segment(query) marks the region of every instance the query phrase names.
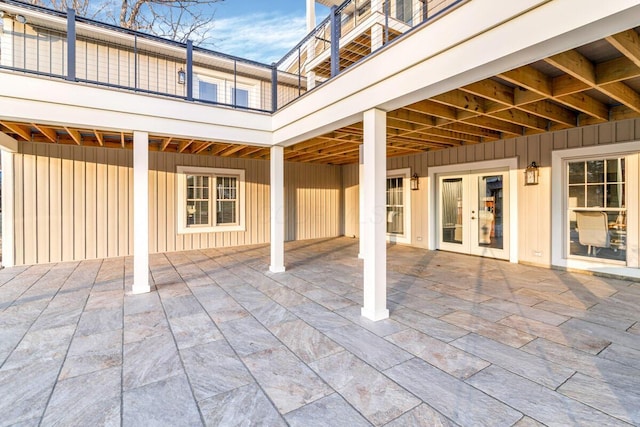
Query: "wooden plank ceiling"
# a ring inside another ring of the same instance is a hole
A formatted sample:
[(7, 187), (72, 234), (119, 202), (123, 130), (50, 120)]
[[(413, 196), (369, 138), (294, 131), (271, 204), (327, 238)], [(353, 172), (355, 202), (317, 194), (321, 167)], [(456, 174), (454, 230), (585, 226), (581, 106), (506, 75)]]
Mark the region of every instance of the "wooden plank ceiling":
[[(595, 42), (442, 94), (390, 112), (387, 117), (387, 156), (404, 155), (588, 125), (640, 116), (640, 38), (637, 27)], [(44, 125), (40, 123), (19, 123), (0, 121), (0, 130), (22, 141), (132, 149), (132, 134), (109, 131)], [(286, 148), (284, 157), (288, 161), (339, 164), (356, 163), (362, 138), (362, 123), (357, 123)], [(228, 157), (268, 159), (269, 148), (200, 140), (183, 139), (150, 135), (151, 150)], [(364, 34), (343, 49), (345, 66), (366, 55), (364, 48), (368, 34)]]

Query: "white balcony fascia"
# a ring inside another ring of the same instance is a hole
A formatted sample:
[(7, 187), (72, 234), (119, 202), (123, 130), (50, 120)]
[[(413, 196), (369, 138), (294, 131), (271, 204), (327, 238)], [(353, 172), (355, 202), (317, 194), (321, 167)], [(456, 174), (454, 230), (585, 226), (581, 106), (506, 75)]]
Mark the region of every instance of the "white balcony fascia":
[(136, 130), (161, 135), (263, 146), (272, 146), (272, 119), (270, 114), (205, 104), (98, 87), (1, 71), (3, 83), (0, 87), (0, 97), (4, 107), (0, 113), (2, 120), (70, 126), (85, 129)]

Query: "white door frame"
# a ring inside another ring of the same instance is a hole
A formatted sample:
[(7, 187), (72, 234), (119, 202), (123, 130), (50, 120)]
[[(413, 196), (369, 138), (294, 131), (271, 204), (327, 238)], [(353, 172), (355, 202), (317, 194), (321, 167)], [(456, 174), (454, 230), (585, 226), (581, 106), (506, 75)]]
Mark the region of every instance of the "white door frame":
[(602, 262), (568, 258), (566, 253), (567, 241), (567, 234), (564, 226), (566, 219), (564, 199), (567, 186), (565, 168), (565, 161), (575, 159), (617, 155), (622, 156), (630, 156), (626, 166), (627, 176), (627, 195), (640, 193), (640, 173), (638, 169), (640, 161), (639, 142), (630, 142), (552, 151), (552, 182), (559, 185), (552, 185), (551, 192), (551, 230), (552, 236), (562, 236), (551, 240), (552, 265), (565, 268), (570, 268), (629, 277), (640, 278), (640, 255), (639, 232), (640, 201), (636, 200), (634, 207), (627, 200), (627, 266), (620, 266)]
[(433, 250), (438, 249), (439, 228), (437, 222), (437, 208), (438, 202), (437, 197), (438, 175), (443, 174), (450, 174), (469, 171), (480, 172), (484, 170), (507, 169), (509, 178), (509, 261), (513, 263), (518, 263), (518, 202), (517, 198), (518, 178), (518, 157), (513, 158), (467, 163), (443, 166), (430, 167), (428, 170), (428, 190), (427, 195), (428, 217), (428, 228), (429, 232), (428, 249)]

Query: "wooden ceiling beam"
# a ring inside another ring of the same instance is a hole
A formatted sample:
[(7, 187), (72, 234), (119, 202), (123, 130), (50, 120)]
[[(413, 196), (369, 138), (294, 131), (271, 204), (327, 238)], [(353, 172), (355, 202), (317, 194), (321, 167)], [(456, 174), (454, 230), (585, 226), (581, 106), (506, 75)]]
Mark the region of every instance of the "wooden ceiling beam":
[(229, 144), (225, 144), (221, 143), (220, 144), (214, 145), (209, 155), (216, 156), (220, 153), (225, 150), (229, 147)]
[(605, 38), (606, 40), (625, 56), (633, 62), (638, 67), (640, 67), (640, 37), (634, 29), (630, 29)]
[(512, 106), (514, 105), (514, 89), (494, 80), (486, 79), (475, 83), (461, 87), (460, 89), (465, 92), (505, 105)]
[(478, 117), (472, 117), (465, 120), (466, 123), (471, 124), (496, 131), (504, 133), (510, 136), (521, 136), (524, 131), (522, 126), (517, 125), (510, 123), (494, 118), (487, 116), (480, 116)]
[(473, 95), (460, 90), (454, 90), (432, 97), (431, 100), (438, 102), (451, 107), (478, 114), (483, 114), (486, 110), (482, 99)]
[(403, 108), (408, 110), (431, 115), (437, 117), (455, 121), (457, 120), (457, 113), (455, 108), (439, 103), (428, 100), (423, 100), (409, 105)]
[(506, 122), (533, 129), (542, 130), (547, 130), (549, 125), (549, 121), (536, 115), (527, 113), (516, 109), (509, 109), (509, 110), (493, 113), (489, 116), (502, 120)]
[(15, 123), (0, 121), (0, 124), (7, 128), (19, 136), (26, 141), (30, 141), (32, 139), (31, 130), (27, 126)]
[(568, 74), (563, 74), (552, 79), (553, 95), (558, 96), (566, 95), (580, 92), (589, 89), (589, 85), (572, 76)]
[[(640, 112), (640, 95), (628, 86), (622, 82), (617, 81), (601, 85), (597, 85), (596, 67), (585, 57), (574, 49), (548, 58), (545, 60), (557, 68), (610, 97), (636, 111)], [(608, 120), (608, 108), (606, 117)], [(605, 118), (600, 116), (596, 117)]]
[(573, 127), (577, 125), (577, 114), (552, 102), (546, 100), (526, 104), (519, 107), (519, 109), (562, 124)]
[(99, 145), (100, 146), (104, 146), (104, 137), (102, 133), (96, 130), (93, 130), (93, 132)]
[(231, 156), (235, 153), (247, 147), (247, 145), (239, 144), (232, 144), (225, 150), (218, 154), (222, 157), (227, 157)]
[(576, 110), (594, 117), (602, 121), (607, 121), (609, 116), (608, 110), (607, 106), (584, 93), (574, 93), (576, 94), (567, 95), (555, 98), (558, 101), (571, 106)]
[(80, 133), (76, 130), (68, 127), (64, 127), (65, 130), (77, 145), (82, 145), (82, 137)]
[(172, 137), (168, 137), (168, 138), (163, 139), (160, 151), (164, 151), (163, 152), (167, 149), (168, 146), (171, 142), (173, 138)]
[(209, 148), (212, 144), (213, 146), (213, 142), (203, 142), (197, 147), (199, 148), (194, 149), (193, 152), (194, 154), (198, 154)]
[(388, 136), (402, 137), (416, 139), (432, 137), (436, 137), (441, 139), (443, 143), (459, 143), (460, 141), (464, 141), (472, 143), (476, 143), (481, 142), (481, 136), (471, 135), (446, 129), (438, 128), (425, 128), (420, 130), (412, 132), (404, 132), (399, 129), (396, 129), (392, 131), (388, 131)]
[(423, 126), (435, 126), (436, 122), (434, 117), (426, 114), (413, 111), (405, 109), (399, 109), (387, 113), (387, 119), (394, 119)]
[(249, 146), (238, 152), (235, 154), (239, 157), (247, 157), (260, 151), (264, 149), (265, 149), (265, 147), (261, 147)]
[(46, 137), (49, 141), (53, 143), (57, 143), (58, 137), (57, 139), (57, 134), (55, 130), (51, 128), (46, 126), (33, 123), (31, 125), (34, 127)]
[(640, 66), (637, 65), (631, 60), (625, 56), (623, 56), (606, 62), (597, 64), (595, 65), (596, 69), (597, 83), (598, 85), (619, 81), (627, 80), (640, 77)]
[(480, 137), (484, 139), (495, 140), (501, 139), (502, 137), (501, 133), (498, 131), (487, 129), (473, 125), (467, 124), (463, 122), (445, 124), (440, 127), (441, 129), (450, 130), (455, 132), (459, 132), (465, 134)]
[(510, 82), (511, 83), (522, 87), (529, 90), (548, 97), (551, 97), (553, 88), (551, 80), (543, 73), (530, 66), (524, 66), (499, 74), (499, 77)]
[[(545, 97), (551, 98), (569, 107), (579, 111), (593, 116), (602, 120), (607, 120), (608, 116), (608, 109), (606, 105), (584, 93), (575, 93), (559, 96), (554, 96), (552, 79), (547, 76), (543, 73), (530, 66), (526, 66), (500, 74), (499, 77), (528, 90), (533, 91)], [(585, 70), (582, 70), (582, 79), (589, 79), (589, 76)], [(589, 64), (577, 64), (576, 67), (587, 67)], [(571, 61), (572, 56), (563, 60)], [(595, 75), (592, 80), (595, 82)], [(586, 80), (582, 80), (585, 84)]]
[(193, 138), (192, 140), (186, 141), (181, 141), (178, 146), (178, 153), (183, 153), (187, 148), (191, 146), (194, 141)]

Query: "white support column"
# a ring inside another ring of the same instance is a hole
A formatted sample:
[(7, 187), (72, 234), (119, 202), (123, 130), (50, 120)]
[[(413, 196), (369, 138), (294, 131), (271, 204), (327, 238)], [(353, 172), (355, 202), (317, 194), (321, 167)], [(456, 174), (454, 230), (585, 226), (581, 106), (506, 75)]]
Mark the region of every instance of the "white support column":
[(364, 112), (364, 235), (368, 236), (364, 250), (364, 306), (361, 311), (362, 316), (374, 321), (382, 320), (389, 317), (389, 312), (386, 306), (386, 182), (386, 112), (376, 109)]
[(315, 11), (315, 0), (306, 0), (306, 15), (307, 29), (307, 33), (314, 29), (316, 25), (315, 20), (316, 22)]
[(134, 280), (132, 288), (132, 293), (137, 294), (150, 292), (149, 275), (149, 205), (148, 201), (149, 197), (149, 185), (148, 181), (149, 165), (148, 156), (149, 158), (148, 136), (147, 132), (134, 131), (133, 136), (133, 170), (134, 230)]
[(7, 150), (4, 146), (0, 154), (1, 158), (2, 172), (2, 267), (11, 267), (15, 265), (14, 242), (14, 170), (13, 155), (14, 151)]
[(364, 259), (365, 237), (364, 194), (364, 145), (360, 145), (359, 150), (359, 252), (358, 256), (360, 259)]
[(271, 210), (270, 214), (271, 218), (271, 244), (271, 263), (269, 268), (271, 272), (278, 273), (285, 271), (284, 260), (284, 151), (283, 147), (277, 146), (272, 146), (270, 154), (270, 180)]

